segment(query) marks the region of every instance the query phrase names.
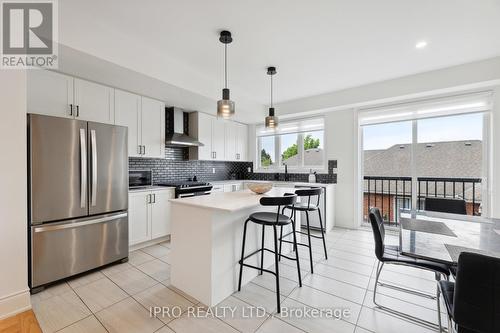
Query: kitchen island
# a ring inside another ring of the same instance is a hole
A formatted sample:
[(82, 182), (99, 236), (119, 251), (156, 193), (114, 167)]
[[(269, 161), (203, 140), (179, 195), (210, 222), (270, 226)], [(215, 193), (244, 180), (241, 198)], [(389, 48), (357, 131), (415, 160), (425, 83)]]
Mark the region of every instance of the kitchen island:
[[(239, 261), (241, 254), (242, 239), (244, 222), (251, 213), (258, 211), (276, 211), (276, 207), (264, 207), (260, 205), (259, 201), (262, 196), (281, 196), (286, 193), (293, 193), (295, 188), (274, 188), (269, 192), (263, 195), (257, 195), (249, 190), (216, 193), (209, 195), (175, 199), (171, 199), (171, 251), (170, 255), (171, 265), (171, 284), (191, 296), (197, 299), (207, 306), (214, 306), (236, 291), (239, 277)], [(244, 253), (249, 254), (260, 247), (262, 226), (249, 222), (247, 229), (246, 248)], [(272, 227), (266, 227), (265, 240), (265, 248), (274, 249), (273, 234)], [(243, 272), (242, 284), (246, 284), (258, 274), (257, 270), (245, 268)], [(264, 268), (274, 263), (274, 256), (269, 253), (265, 253)], [(260, 256), (256, 255), (248, 259), (247, 263), (258, 266)], [(291, 244), (283, 243), (283, 254), (291, 250)], [(300, 221), (296, 221), (296, 227), (300, 229)]]

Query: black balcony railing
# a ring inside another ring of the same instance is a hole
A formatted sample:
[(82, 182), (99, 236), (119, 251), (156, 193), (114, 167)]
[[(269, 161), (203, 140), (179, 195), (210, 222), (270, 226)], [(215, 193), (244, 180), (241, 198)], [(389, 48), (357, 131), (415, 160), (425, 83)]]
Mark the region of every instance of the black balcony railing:
[[(364, 176), (364, 202), (363, 213), (365, 221), (367, 221), (369, 208), (374, 207), (378, 207), (381, 211), (384, 221), (389, 224), (397, 224), (399, 220), (399, 208), (412, 209), (412, 177)], [(466, 200), (467, 214), (472, 215), (481, 215), (480, 205), (481, 201), (481, 178), (441, 178), (419, 177), (417, 180), (417, 209), (425, 210), (425, 197), (457, 198)]]

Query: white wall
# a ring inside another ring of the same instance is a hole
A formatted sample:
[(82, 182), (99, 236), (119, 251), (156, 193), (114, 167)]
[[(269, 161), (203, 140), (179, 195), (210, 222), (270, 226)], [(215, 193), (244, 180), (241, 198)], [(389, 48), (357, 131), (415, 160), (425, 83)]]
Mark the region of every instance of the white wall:
[(329, 113), (325, 117), (325, 135), (327, 160), (337, 160), (337, 177), (335, 211), (335, 226), (351, 228), (360, 225), (355, 223), (353, 218), (356, 214), (356, 207), (357, 193), (354, 184), (356, 184), (357, 171), (356, 167), (357, 163), (357, 127), (357, 120), (356, 113), (351, 109), (348, 109)]
[(26, 75), (24, 71), (18, 70), (0, 70), (0, 107), (2, 119), (0, 123), (0, 150), (4, 159), (0, 166), (0, 175), (2, 175), (2, 183), (0, 187), (0, 300), (0, 319), (31, 308), (29, 296), (27, 265), (27, 202), (26, 123)]
[(376, 103), (390, 102), (403, 98), (416, 98), (436, 94), (456, 91), (459, 86), (463, 89), (471, 88), (486, 84), (500, 80), (500, 56), (490, 59), (422, 73), (347, 89), (277, 104), (276, 109), (279, 116), (295, 116), (304, 112), (319, 111), (327, 111), (333, 108), (340, 109), (359, 107)]
[(489, 148), (491, 158), (489, 162), (490, 172), (491, 177), (490, 182), (491, 187), (489, 190), (491, 196), (490, 205), (490, 213), (492, 217), (500, 218), (500, 87), (496, 87), (494, 91), (494, 108), (491, 117), (491, 124), (490, 128), (491, 134), (491, 144)]
[(328, 159), (338, 159), (338, 183), (336, 189), (336, 226), (355, 228), (359, 226), (361, 217), (359, 185), (358, 178), (360, 168), (357, 149), (358, 145), (357, 108), (384, 103), (390, 103), (434, 96), (489, 89), (495, 89), (495, 104), (492, 112), (490, 158), (490, 185), (491, 201), (490, 214), (494, 217), (500, 217), (500, 79), (500, 57), (476, 62), (409, 76), (316, 96), (301, 99), (279, 104), (275, 107), (281, 120), (296, 117), (304, 117), (315, 114), (326, 114), (326, 145)]

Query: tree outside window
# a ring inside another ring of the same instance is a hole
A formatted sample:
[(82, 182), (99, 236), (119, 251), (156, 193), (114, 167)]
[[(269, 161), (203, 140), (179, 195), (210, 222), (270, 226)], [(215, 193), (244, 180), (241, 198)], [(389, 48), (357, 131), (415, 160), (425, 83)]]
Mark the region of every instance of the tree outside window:
[(270, 154), (264, 149), (262, 149), (261, 152), (261, 166), (266, 167), (268, 167), (273, 164), (273, 162)]
[(269, 170), (282, 171), (285, 165), (293, 170), (302, 171), (308, 171), (311, 169), (322, 171), (326, 169), (325, 162), (324, 133), (323, 129), (314, 129), (307, 131), (301, 131), (301, 126), (314, 127), (318, 125), (310, 122), (306, 124), (297, 124), (298, 131), (285, 133), (277, 133), (273, 135), (258, 136), (258, 158), (260, 163), (258, 167)]
[(324, 152), (323, 143), (324, 131), (314, 131), (312, 132), (304, 133), (304, 166), (322, 166), (324, 163)]
[(260, 166), (266, 168), (272, 167), (274, 165), (275, 161), (275, 140), (274, 136), (269, 136), (265, 137), (260, 138)]
[(298, 138), (298, 134), (293, 133), (291, 134), (285, 134), (280, 136), (280, 147), (281, 161), (282, 165), (295, 166), (299, 166), (298, 144), (297, 146)]

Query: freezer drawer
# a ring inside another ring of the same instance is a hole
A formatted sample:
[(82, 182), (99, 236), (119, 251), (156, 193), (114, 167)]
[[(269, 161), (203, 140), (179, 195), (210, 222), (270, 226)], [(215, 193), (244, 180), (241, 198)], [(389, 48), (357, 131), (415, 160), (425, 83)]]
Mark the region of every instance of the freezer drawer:
[(78, 219), (57, 223), (44, 224), (31, 227), (31, 248), (30, 287), (33, 288), (64, 278), (128, 257), (128, 212), (102, 215), (90, 218)]

